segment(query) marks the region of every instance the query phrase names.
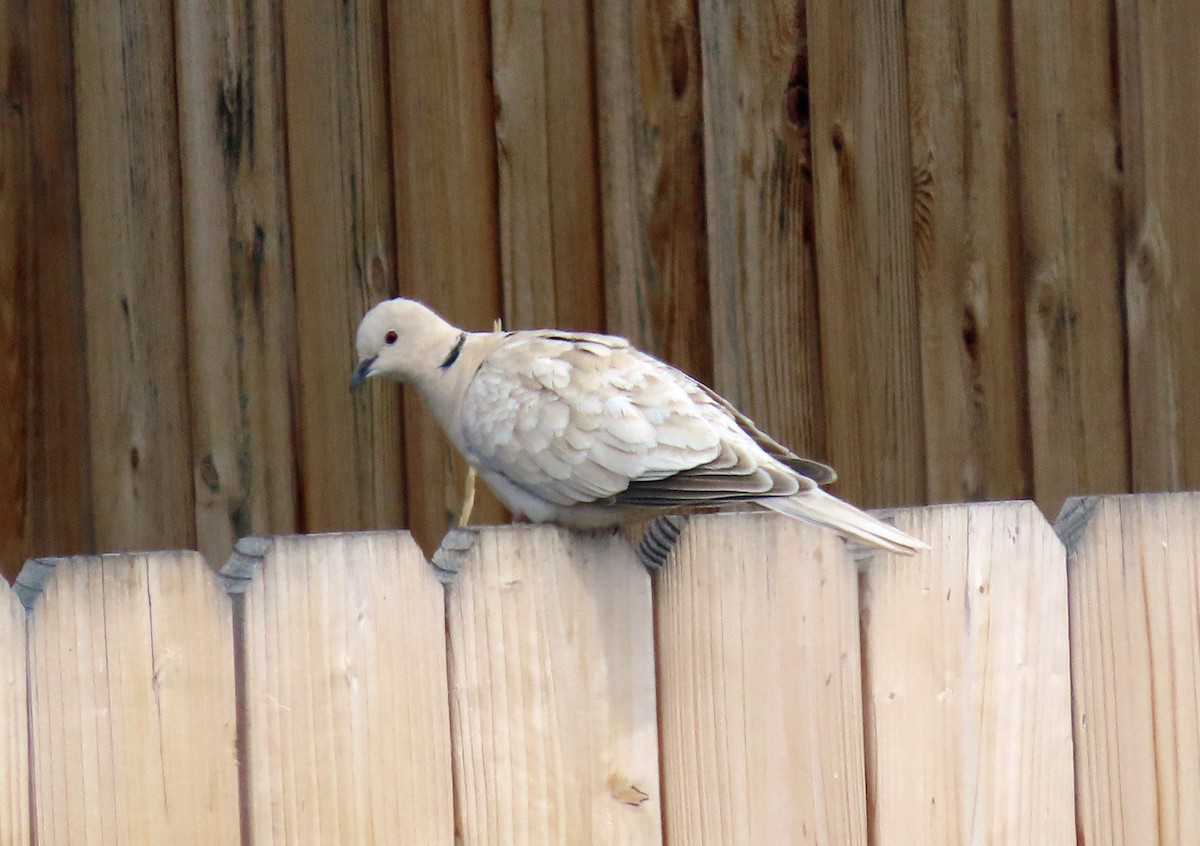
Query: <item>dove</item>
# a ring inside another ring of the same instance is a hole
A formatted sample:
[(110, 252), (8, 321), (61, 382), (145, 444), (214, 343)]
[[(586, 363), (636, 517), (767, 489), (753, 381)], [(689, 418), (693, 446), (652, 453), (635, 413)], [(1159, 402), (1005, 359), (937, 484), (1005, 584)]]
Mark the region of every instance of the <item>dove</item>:
[(379, 303), (366, 313), (355, 336), (358, 361), (349, 383), (353, 392), (373, 377), (385, 377), (414, 386), (451, 442), (512, 512), (534, 522), (550, 522), (577, 529), (602, 529), (662, 514), (749, 502), (830, 529), (851, 540), (895, 553), (913, 554), (929, 546), (820, 489), (837, 478), (833, 468), (799, 456), (770, 437), (730, 403), (704, 384), (616, 336), (555, 330), (468, 332), (454, 326), (416, 299), (396, 298)]

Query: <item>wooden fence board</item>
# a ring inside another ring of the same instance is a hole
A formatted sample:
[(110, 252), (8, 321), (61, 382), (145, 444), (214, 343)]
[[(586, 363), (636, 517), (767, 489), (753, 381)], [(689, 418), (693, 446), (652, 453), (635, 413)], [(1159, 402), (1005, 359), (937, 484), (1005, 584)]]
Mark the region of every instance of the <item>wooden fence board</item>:
[(228, 843), (239, 841), (233, 647), (230, 602), (198, 554), (162, 552), (33, 562), (22, 572), (23, 594), (33, 604), (29, 626), (29, 667), (37, 842), (41, 844)]
[(1110, 9), (1106, 5), (1077, 0), (1013, 0), (1012, 11), (1013, 46), (1019, 169), (1021, 275), (1024, 286), (1029, 408), (1035, 498), (1046, 513), (1056, 513), (1067, 494), (1128, 490), (1129, 481), (1128, 419), (1125, 384), (1126, 374), (1120, 301), (1118, 130), (1112, 76)]
[(1119, 67), (1125, 258), (1124, 301), (1126, 309), (1132, 490), (1176, 490), (1200, 487), (1200, 400), (1200, 334), (1195, 331), (1194, 316), (1200, 312), (1200, 216), (1200, 149), (1188, 140), (1200, 125), (1200, 55), (1195, 48), (1200, 29), (1200, 6), (1187, 0), (1166, 2), (1122, 0), (1116, 4)]
[(794, 0), (762, 0), (753, 4), (703, 0), (698, 4), (702, 43), (706, 204), (712, 318), (714, 386), (772, 435), (805, 455), (825, 456), (817, 303), (811, 251), (811, 187), (807, 127), (799, 114), (789, 113), (788, 92), (804, 65), (804, 38)]
[(595, 156), (596, 151), (592, 51), (589, 16), (576, 4), (562, 0), (494, 0), (490, 3), (497, 156), (500, 244), (506, 328), (602, 329), (604, 324)]
[[(443, 591), (415, 544), (405, 532), (275, 538), (268, 547), (260, 574), (235, 589), (244, 590), (238, 613), (243, 722), (244, 812), (249, 843), (338, 843), (453, 844), (454, 838)], [(231, 563), (226, 572), (244, 577)]]
[(668, 842), (737, 844), (866, 843), (866, 824), (856, 570), (834, 534), (769, 514), (691, 518), (677, 548), (658, 577), (656, 601), (665, 828)]
[(366, 388), (352, 399), (347, 387), (357, 356), (353, 339), (365, 310), (396, 293), (383, 5), (377, 0), (352, 0), (339, 4), (311, 0), (281, 3), (285, 65), (285, 105), (299, 357), (299, 455), (304, 513), (302, 527), (308, 531), (392, 528), (400, 525), (404, 514), (401, 425), (399, 395), (391, 386)]
[(913, 225), (918, 289), (927, 476), (927, 501), (939, 502), (1023, 497), (1032, 494), (1026, 420), (1022, 296), (1014, 269), (1017, 263), (1016, 146), (1011, 121), (1011, 58), (1007, 33), (1008, 4), (999, 0), (910, 0), (905, 4), (913, 178)]
[(616, 534), (575, 535), (553, 527), (481, 530), (449, 592), (448, 617), (458, 831), (464, 843), (515, 843), (528, 844), (593, 843), (654, 844), (662, 842), (655, 701), (654, 642), (649, 578), (624, 540)]
[(863, 506), (923, 503), (926, 493), (920, 349), (914, 254), (912, 165), (910, 149), (903, 2), (892, 0), (863, 7), (858, 3), (808, 0), (807, 9), (817, 265), (820, 305), (820, 328), (828, 459), (839, 470), (841, 493)]
[(1200, 743), (1200, 545), (1200, 494), (1070, 499), (1057, 526), (1068, 546), (1077, 806), (1080, 841), (1099, 846), (1110, 844), (1180, 846), (1200, 840), (1200, 762), (1195, 753)]
[(210, 563), (226, 560), (238, 536), (291, 532), (297, 529), (297, 496), (294, 460), (295, 328), (283, 145), (282, 64), (278, 4), (272, 0), (230, 2), (216, 5), (184, 2), (175, 6), (187, 304), (189, 376), (198, 547)]
[[(388, 3), (392, 148), (394, 153), (397, 275), (400, 293), (424, 301), (457, 325), (488, 331), (501, 314), (496, 168), (488, 12), (485, 0), (449, 3), (439, 1)], [(408, 526), (423, 549), (430, 554), (461, 510), (466, 464), (413, 393), (404, 398), (406, 487), (421, 495), (408, 498)], [(508, 513), (482, 484), (471, 516), (474, 523), (505, 522)]]
[(29, 737), (26, 664), (26, 611), (8, 585), (0, 581), (0, 842), (14, 845), (30, 843), (31, 819), (29, 769)]
[(75, 4), (73, 34), (78, 137), (87, 141), (78, 145), (84, 304), (87, 333), (87, 372), (96, 545), (105, 550), (193, 546), (195, 519), (191, 475), (181, 232), (180, 191), (173, 46), (170, 4), (155, 0)]
[(713, 381), (705, 230), (699, 27), (694, 4), (688, 0), (601, 0), (594, 5), (599, 163), (607, 328), (707, 383)]
[(1075, 845), (1066, 572), (1062, 545), (1033, 503), (1020, 502), (905, 510), (896, 515), (897, 526), (929, 542), (934, 549), (911, 559), (879, 554), (867, 562), (861, 583), (868, 788), (873, 843), (942, 843), (995, 842)]

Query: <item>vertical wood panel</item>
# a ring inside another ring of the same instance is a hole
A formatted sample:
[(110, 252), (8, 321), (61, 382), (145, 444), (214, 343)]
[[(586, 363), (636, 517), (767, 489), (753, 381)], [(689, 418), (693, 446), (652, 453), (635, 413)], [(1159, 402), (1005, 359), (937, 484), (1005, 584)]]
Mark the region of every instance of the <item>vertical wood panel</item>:
[(278, 5), (271, 0), (229, 1), (215, 5), (183, 1), (176, 5), (178, 77), (193, 451), (192, 466), (196, 500), (197, 545), (213, 565), (226, 560), (238, 536), (296, 530), (297, 494), (294, 463), (295, 326), (285, 184), (282, 101), (282, 57)]
[(926, 495), (921, 369), (913, 227), (913, 195), (905, 55), (904, 3), (894, 0), (869, 5), (825, 1), (807, 3), (816, 217), (815, 221), (828, 458), (840, 472), (840, 493), (864, 505), (920, 503)]
[(1110, 11), (1108, 5), (1081, 0), (1013, 0), (1013, 41), (1018, 133), (1022, 260), (1019, 270), (1024, 288), (1034, 493), (1044, 512), (1055, 514), (1067, 494), (1128, 490), (1129, 481), (1128, 425), (1118, 243), (1119, 190), (1117, 128), (1112, 72)]
[[(476, 330), (490, 330), (501, 312), (496, 170), (488, 11), (485, 1), (445, 3), (440, 0), (388, 3), (393, 150), (395, 169), (398, 283), (401, 293), (424, 301), (455, 324)], [(431, 552), (461, 508), (466, 465), (412, 392), (404, 401), (407, 488), (421, 494), (408, 499), (408, 525), (423, 548)], [(481, 484), (472, 517), (472, 523), (504, 522), (507, 512)]]
[(599, 156), (607, 330), (630, 338), (634, 343), (707, 383), (712, 383), (712, 364), (705, 231), (699, 23), (691, 0), (657, 0), (648, 3), (629, 0), (597, 0), (595, 7)]
[(1025, 383), (1022, 298), (1017, 277), (1016, 143), (1011, 120), (1010, 5), (1002, 1), (910, 0), (905, 5), (908, 48), (909, 114), (912, 136), (915, 256), (918, 287), (928, 498), (927, 502), (1014, 498), (1031, 494)]
[(1079, 833), (1081, 841), (1098, 846), (1180, 846), (1200, 840), (1200, 763), (1193, 751), (1200, 747), (1200, 545), (1200, 494), (1183, 494), (1171, 496), (1086, 498), (1069, 500), (1057, 527), (1068, 545), (1072, 663)]
[(453, 844), (454, 835), (443, 591), (415, 544), (402, 532), (275, 538), (261, 568), (236, 556), (224, 573), (242, 583), (234, 588), (245, 593), (239, 607), (244, 720), (245, 817), (249, 844)]
[(811, 174), (806, 119), (791, 88), (805, 85), (804, 35), (796, 0), (762, 0), (749, 4), (718, 0), (702, 0), (699, 4), (703, 65), (705, 173), (710, 296), (712, 308), (714, 386), (770, 433), (799, 452), (825, 457), (817, 304), (811, 247)]
[(494, 0), (490, 3), (498, 178), (500, 239), (505, 325), (509, 328), (601, 329), (604, 323), (596, 176), (593, 59), (589, 16), (576, 4), (559, 0)]
[(1128, 317), (1128, 374), (1132, 484), (1134, 491), (1200, 488), (1200, 337), (1195, 328), (1195, 315), (1200, 314), (1200, 160), (1200, 147), (1192, 141), (1200, 124), (1200, 6), (1191, 2), (1138, 2), (1123, 0), (1117, 4), (1124, 201), (1125, 305)]
[(29, 562), (18, 584), (32, 608), (28, 635), (37, 840), (38, 844), (230, 843), (239, 841), (233, 646), (230, 601), (196, 553), (156, 553)]
[(17, 846), (30, 843), (31, 821), (29, 769), (29, 737), (26, 665), (26, 615), (21, 603), (7, 585), (0, 581), (0, 842)]
[(449, 592), (448, 613), (458, 832), (464, 843), (518, 843), (533, 846), (567, 843), (657, 844), (662, 842), (655, 703), (654, 640), (649, 578), (624, 540), (614, 533), (574, 534), (551, 527), (485, 530), (479, 534)]
[(399, 393), (377, 386), (351, 397), (347, 386), (356, 358), (354, 341), (357, 325), (368, 307), (395, 294), (392, 205), (384, 14), (380, 0), (352, 0), (339, 4), (310, 0), (282, 3), (288, 152), (299, 358), (299, 440), (304, 526), (308, 531), (398, 527), (404, 514)]
[(74, 30), (82, 250), (94, 508), (97, 545), (105, 550), (193, 545), (195, 518), (190, 466), (178, 148), (173, 53), (171, 6), (162, 0), (117, 1), (75, 5)]
[(834, 534), (781, 517), (742, 514), (693, 518), (660, 575), (656, 595), (665, 826), (669, 842), (737, 844), (866, 844), (866, 826), (856, 570), (841, 541)]
[(1005, 843), (1075, 844), (1067, 590), (1063, 548), (1038, 510), (1029, 502), (909, 510), (896, 515), (898, 527), (930, 542), (932, 551), (909, 558), (879, 554), (866, 564), (862, 581), (864, 695), (866, 703), (867, 777), (873, 843)]

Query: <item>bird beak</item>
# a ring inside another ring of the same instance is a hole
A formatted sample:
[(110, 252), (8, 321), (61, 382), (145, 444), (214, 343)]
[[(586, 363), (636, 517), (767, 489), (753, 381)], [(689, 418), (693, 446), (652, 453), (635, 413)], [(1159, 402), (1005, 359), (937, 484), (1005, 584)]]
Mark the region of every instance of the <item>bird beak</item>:
[(352, 374), (349, 385), (351, 393), (357, 391), (372, 374), (371, 369), (376, 360), (376, 357), (371, 357), (362, 360), (355, 369)]

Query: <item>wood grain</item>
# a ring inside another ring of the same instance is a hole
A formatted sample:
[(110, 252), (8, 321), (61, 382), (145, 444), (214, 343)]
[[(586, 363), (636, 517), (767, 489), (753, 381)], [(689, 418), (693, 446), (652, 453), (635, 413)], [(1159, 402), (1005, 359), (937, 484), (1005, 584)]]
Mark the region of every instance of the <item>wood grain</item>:
[(905, 5), (913, 179), (913, 213), (925, 426), (927, 502), (1016, 498), (1032, 494), (1025, 384), (1022, 294), (1014, 269), (1018, 266), (1016, 140), (1010, 116), (1012, 105), (1008, 3), (995, 1), (910, 0)]
[(1019, 164), (1021, 262), (1017, 267), (1024, 288), (1029, 404), (1035, 497), (1045, 513), (1056, 514), (1066, 495), (1129, 489), (1128, 421), (1120, 293), (1118, 131), (1110, 49), (1112, 38), (1109, 8), (1082, 0), (1013, 0), (1012, 11), (1013, 46)]
[(704, 154), (714, 387), (771, 434), (798, 451), (820, 459), (826, 456), (817, 307), (812, 249), (811, 182), (807, 116), (795, 100), (805, 83), (805, 42), (797, 4), (791, 0), (763, 0), (742, 4), (721, 0), (703, 0), (698, 4), (703, 64)]
[(1058, 524), (1068, 544), (1077, 809), (1081, 842), (1103, 846), (1111, 844), (1180, 846), (1200, 839), (1200, 763), (1192, 752), (1200, 743), (1200, 650), (1195, 633), (1200, 629), (1200, 494), (1070, 499)]
[(708, 384), (713, 380), (704, 202), (704, 176), (699, 27), (694, 4), (686, 0), (655, 0), (647, 3), (628, 0), (600, 0), (593, 5), (596, 52), (597, 122), (607, 328)]
[(1075, 843), (1067, 592), (1063, 547), (1032, 502), (1016, 502), (906, 510), (895, 515), (897, 526), (927, 541), (934, 549), (910, 559), (880, 554), (866, 564), (861, 581), (868, 792), (873, 843)]
[(863, 8), (853, 2), (808, 2), (807, 7), (817, 259), (820, 306), (820, 328), (828, 457), (840, 474), (839, 492), (863, 506), (922, 503), (926, 495), (925, 429), (914, 248), (912, 167), (903, 2), (889, 0)]
[(453, 844), (453, 810), (443, 591), (415, 544), (405, 532), (274, 538), (257, 575), (227, 568), (227, 573), (241, 578), (238, 615), (243, 724), (244, 813), (247, 843), (342, 843)]
[(0, 842), (8, 844), (30, 844), (31, 820), (30, 800), (32, 795), (29, 778), (29, 735), (26, 668), (26, 611), (8, 585), (0, 581)]
[[(400, 292), (425, 302), (459, 326), (487, 331), (502, 314), (499, 254), (496, 168), (488, 10), (484, 0), (452, 3), (424, 0), (388, 4), (389, 62), (391, 77), (391, 137), (395, 166), (397, 270)], [(461, 510), (466, 464), (411, 390), (404, 397), (406, 476), (408, 490), (422, 492), (408, 500), (408, 525), (420, 545), (430, 554)], [(471, 520), (475, 523), (506, 522), (507, 512), (482, 485)]]
[(624, 540), (614, 533), (574, 534), (552, 527), (483, 529), (450, 589), (448, 603), (451, 694), (458, 833), (464, 843), (518, 843), (533, 846), (566, 843), (658, 844), (662, 842), (655, 701), (654, 642), (649, 578)]
[(230, 602), (198, 554), (185, 552), (62, 559), (28, 565), (22, 577), (28, 597), (41, 584), (42, 594), (34, 598), (29, 627), (30, 712), (36, 812), (36, 840), (39, 844), (228, 843), (239, 841), (233, 643)]
[(293, 409), (296, 398), (296, 349), (283, 135), (282, 92), (282, 51), (277, 2), (228, 0), (215, 6), (185, 2), (176, 5), (176, 36), (187, 306), (189, 385), (193, 428), (192, 471), (196, 503), (197, 546), (213, 566), (221, 566), (239, 536), (295, 531), (298, 517)]
[(401, 525), (404, 513), (400, 398), (392, 386), (371, 387), (351, 397), (346, 386), (357, 359), (353, 339), (362, 316), (373, 304), (396, 294), (384, 19), (382, 3), (364, 0), (335, 4), (314, 0), (281, 3), (285, 67), (285, 106), (296, 301), (296, 335), (299, 352), (299, 457), (303, 510), (302, 528), (308, 531), (391, 528)]
[(593, 59), (589, 16), (568, 0), (494, 0), (490, 3), (497, 159), (500, 242), (505, 327), (595, 330), (605, 327), (597, 195)]
[(1200, 486), (1200, 346), (1192, 317), (1200, 312), (1200, 246), (1195, 235), (1200, 228), (1200, 150), (1185, 141), (1200, 123), (1200, 57), (1194, 47), (1200, 28), (1200, 6), (1186, 2), (1151, 3), (1122, 0), (1117, 5), (1117, 48), (1120, 88), (1124, 270), (1124, 304), (1126, 309), (1132, 489), (1137, 491), (1194, 489)]
[(692, 517), (673, 555), (659, 575), (655, 609), (658, 649), (665, 830), (670, 843), (770, 844), (867, 843), (856, 572), (842, 542), (833, 534), (785, 518), (756, 514)]

